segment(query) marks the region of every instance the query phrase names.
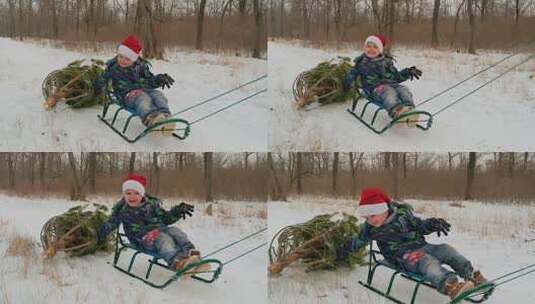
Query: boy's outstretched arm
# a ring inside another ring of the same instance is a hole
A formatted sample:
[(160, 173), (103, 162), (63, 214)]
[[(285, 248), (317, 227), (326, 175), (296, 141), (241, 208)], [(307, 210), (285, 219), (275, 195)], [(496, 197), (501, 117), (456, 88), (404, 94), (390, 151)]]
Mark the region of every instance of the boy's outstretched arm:
[(147, 82), (148, 86), (154, 89), (161, 87), (162, 89), (166, 87), (169, 88), (174, 84), (174, 79), (170, 76), (167, 74), (160, 74), (154, 75), (150, 70), (150, 68), (148, 64), (143, 64), (142, 76)]
[(410, 224), (414, 229), (418, 231), (424, 235), (433, 234), (431, 233), (437, 232), (438, 236), (442, 234), (446, 235), (449, 233), (451, 225), (445, 220), (441, 218), (430, 218), (423, 220), (415, 216), (411, 213), (407, 214), (407, 218)]
[(359, 74), (359, 71), (356, 65), (346, 74), (346, 75), (343, 81), (342, 82), (342, 87), (344, 91), (348, 91), (353, 83), (357, 78)]
[(94, 80), (92, 84), (93, 86), (93, 90), (96, 95), (99, 95), (106, 84), (107, 84), (111, 77), (111, 74), (108, 68), (106, 68), (104, 72), (96, 79)]
[(353, 237), (344, 244), (336, 249), (337, 253), (337, 259), (342, 260), (353, 254), (359, 250), (367, 245), (370, 241), (367, 233), (364, 228), (364, 224), (362, 224), (360, 228), (359, 234)]
[(176, 222), (182, 218), (183, 220), (188, 216), (192, 216), (194, 210), (194, 206), (183, 202), (176, 206), (175, 206), (168, 211), (164, 210), (159, 204), (157, 207), (156, 214), (161, 218), (162, 222), (166, 225), (170, 225)]
[(97, 241), (100, 242), (104, 240), (108, 235), (109, 233), (117, 228), (121, 222), (118, 213), (119, 215), (119, 210), (122, 206), (120, 202), (113, 207), (112, 212), (109, 219), (104, 223), (101, 225), (97, 233)]

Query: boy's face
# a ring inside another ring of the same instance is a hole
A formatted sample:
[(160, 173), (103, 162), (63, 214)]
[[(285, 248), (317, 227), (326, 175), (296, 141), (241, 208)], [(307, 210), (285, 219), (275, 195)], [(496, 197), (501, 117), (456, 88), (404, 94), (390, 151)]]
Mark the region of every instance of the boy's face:
[(132, 61), (126, 57), (120, 54), (117, 55), (117, 60), (120, 67), (125, 68), (131, 66), (133, 63), (133, 61)]
[(383, 225), (386, 220), (388, 216), (388, 211), (384, 211), (386, 212), (376, 215), (372, 215), (365, 217), (368, 224), (369, 224), (374, 227), (379, 227)]
[(378, 47), (373, 43), (367, 43), (364, 47), (364, 53), (370, 58), (374, 58), (380, 55), (380, 52)]
[(137, 191), (133, 190), (127, 190), (123, 193), (124, 199), (127, 202), (128, 206), (135, 208), (140, 206), (143, 198)]

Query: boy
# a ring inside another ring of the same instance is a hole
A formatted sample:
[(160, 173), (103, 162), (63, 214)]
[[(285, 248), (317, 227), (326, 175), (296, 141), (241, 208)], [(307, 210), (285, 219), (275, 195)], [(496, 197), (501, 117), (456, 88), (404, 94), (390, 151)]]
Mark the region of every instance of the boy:
[[(348, 90), (353, 82), (360, 76), (363, 89), (367, 96), (383, 106), (392, 118), (397, 118), (402, 114), (410, 111), (414, 109), (414, 104), (412, 94), (408, 88), (400, 84), (409, 79), (419, 79), (422, 74), (415, 66), (398, 71), (393, 63), (393, 58), (384, 51), (386, 44), (386, 38), (381, 35), (373, 35), (366, 38), (364, 43), (363, 54), (354, 59), (355, 65), (351, 71), (347, 74), (343, 82), (343, 86), (344, 90)], [(418, 119), (415, 115), (408, 121), (409, 125), (415, 125)]]
[(191, 242), (185, 233), (178, 228), (170, 225), (182, 218), (184, 220), (187, 216), (191, 216), (195, 208), (191, 205), (182, 203), (166, 211), (160, 206), (162, 201), (155, 197), (145, 194), (146, 178), (140, 175), (129, 175), (124, 181), (122, 186), (123, 196), (114, 206), (109, 220), (101, 226), (97, 234), (98, 239), (102, 240), (122, 223), (126, 236), (132, 244), (143, 249), (156, 252), (164, 258), (171, 270), (179, 270), (190, 264), (200, 262), (200, 253)]
[[(343, 246), (337, 250), (339, 258), (343, 258), (365, 246), (372, 240), (376, 241), (380, 251), (386, 261), (406, 271), (421, 275), (428, 281), (440, 292), (447, 295), (452, 299), (462, 292), (481, 284), (487, 282), (478, 270), (474, 272), (472, 264), (452, 247), (446, 244), (435, 245), (427, 243), (424, 236), (435, 232), (446, 235), (450, 229), (450, 225), (442, 218), (431, 218), (423, 220), (413, 215), (412, 209), (409, 205), (397, 203), (391, 200), (382, 190), (374, 188), (362, 190), (358, 211), (360, 215), (366, 218), (366, 222), (362, 224), (359, 234)], [(441, 265), (448, 264), (455, 272), (450, 271)], [(464, 281), (458, 280), (459, 275)]]
[[(148, 127), (165, 120), (169, 118), (170, 112), (167, 100), (163, 93), (155, 88), (170, 88), (174, 81), (169, 75), (165, 74), (153, 75), (150, 70), (150, 63), (144, 59), (140, 57), (142, 47), (140, 42), (135, 36), (128, 36), (120, 45), (117, 50), (117, 56), (106, 63), (106, 68), (103, 74), (93, 83), (93, 88), (97, 94), (112, 80), (113, 93), (121, 102), (123, 106), (130, 110), (140, 117), (143, 123)], [(170, 135), (175, 127), (171, 124), (161, 127), (165, 135)]]

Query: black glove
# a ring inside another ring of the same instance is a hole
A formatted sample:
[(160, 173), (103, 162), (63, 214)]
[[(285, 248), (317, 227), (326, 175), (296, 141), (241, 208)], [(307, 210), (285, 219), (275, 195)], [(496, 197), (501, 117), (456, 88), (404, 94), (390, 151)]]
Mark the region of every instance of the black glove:
[(350, 239), (336, 249), (337, 259), (339, 260), (343, 260), (347, 258), (349, 256), (355, 251), (354, 248), (353, 239)]
[(422, 75), (422, 71), (415, 67), (416, 66), (411, 66), (413, 67), (407, 68), (405, 69), (407, 74), (410, 78), (410, 80), (413, 80), (414, 78), (419, 79)]
[(157, 86), (162, 88), (163, 90), (165, 87), (170, 88), (174, 83), (174, 79), (170, 76), (167, 74), (159, 74), (155, 76), (155, 82)]
[(93, 89), (94, 95), (100, 95), (102, 92), (102, 88), (98, 82), (97, 81), (93, 81), (92, 85)]
[(437, 233), (440, 238), (441, 233), (447, 236), (450, 230), (451, 225), (445, 220), (441, 218), (431, 218), (427, 220), (427, 224), (429, 228), (432, 232), (437, 232)]
[(172, 215), (183, 219), (184, 220), (185, 220), (187, 215), (191, 217), (194, 211), (194, 206), (183, 202), (181, 202), (178, 206), (174, 206), (170, 211)]

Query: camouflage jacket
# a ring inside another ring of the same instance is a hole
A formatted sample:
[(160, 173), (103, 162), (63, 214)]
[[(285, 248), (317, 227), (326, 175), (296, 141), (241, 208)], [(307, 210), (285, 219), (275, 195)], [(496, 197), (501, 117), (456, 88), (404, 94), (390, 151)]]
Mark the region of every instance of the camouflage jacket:
[(383, 225), (379, 227), (374, 227), (365, 222), (361, 225), (360, 233), (351, 240), (351, 251), (355, 252), (368, 244), (373, 240), (376, 241), (382, 255), (389, 261), (395, 263), (402, 258), (405, 253), (415, 250), (427, 245), (424, 235), (430, 234), (434, 232), (429, 226), (428, 221), (420, 219), (413, 214), (412, 209), (409, 205), (392, 202), (389, 204), (390, 214)]
[(98, 239), (104, 239), (108, 234), (114, 230), (122, 223), (127, 238), (135, 245), (140, 245), (142, 237), (148, 232), (154, 229), (166, 227), (178, 221), (179, 217), (171, 215), (171, 212), (164, 210), (161, 206), (161, 202), (158, 198), (146, 195), (143, 200), (140, 206), (136, 208), (131, 207), (122, 199), (113, 206), (111, 215), (108, 221), (101, 226), (98, 232)]
[(154, 89), (158, 87), (155, 80), (155, 77), (150, 70), (150, 64), (147, 60), (139, 59), (130, 66), (126, 68), (120, 67), (116, 57), (106, 62), (106, 69), (99, 78), (94, 81), (93, 85), (96, 90), (99, 90), (106, 86), (111, 79), (114, 94), (121, 100), (132, 90), (137, 89)]
[(356, 80), (360, 77), (362, 87), (366, 94), (371, 95), (374, 89), (381, 84), (387, 84), (400, 83), (409, 79), (408, 69), (404, 69), (399, 72), (393, 63), (393, 58), (383, 55), (372, 59), (363, 54), (354, 59), (355, 66), (347, 73), (344, 81), (348, 88), (355, 80)]

